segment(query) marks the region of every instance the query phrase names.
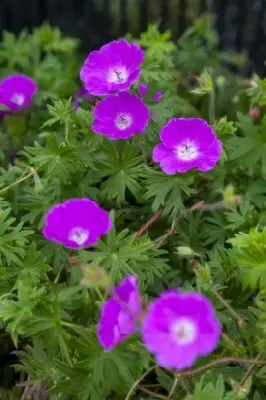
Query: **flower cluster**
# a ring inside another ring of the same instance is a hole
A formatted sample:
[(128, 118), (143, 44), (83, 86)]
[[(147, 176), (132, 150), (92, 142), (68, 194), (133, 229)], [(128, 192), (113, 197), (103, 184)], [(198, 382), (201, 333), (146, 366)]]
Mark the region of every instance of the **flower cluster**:
[(14, 113), (20, 110), (29, 106), (31, 102), (32, 98), (38, 89), (37, 84), (29, 77), (25, 75), (21, 74), (14, 74), (16, 75), (11, 75), (3, 79), (0, 83), (0, 116), (3, 116), (7, 114)]
[[(199, 356), (207, 356), (217, 347), (221, 333), (221, 327), (212, 305), (206, 297), (198, 293), (184, 293), (174, 290), (166, 291), (148, 305), (147, 310), (143, 309), (136, 275), (127, 276), (117, 287), (110, 289), (110, 297), (102, 307), (97, 334), (99, 342), (104, 349), (110, 350), (134, 333), (140, 330), (143, 342), (147, 349), (154, 354), (158, 364), (164, 367), (181, 369), (193, 365)], [(130, 44), (124, 39), (102, 46), (100, 50), (91, 52), (85, 62), (80, 74), (84, 87), (76, 93), (73, 105), (75, 110), (83, 99), (91, 100), (95, 96), (104, 96), (94, 107), (92, 128), (95, 133), (107, 136), (110, 140), (127, 139), (134, 135), (143, 133), (148, 125), (150, 114), (148, 106), (143, 101), (149, 89), (148, 85), (141, 83), (137, 86), (138, 95), (129, 89), (141, 76), (141, 64), (144, 58), (144, 51), (136, 44)], [(153, 150), (153, 161), (158, 164), (166, 174), (184, 173), (191, 169), (207, 171), (215, 167), (222, 153), (222, 145), (212, 128), (201, 118), (172, 118), (161, 130), (160, 135), (161, 143), (157, 144)], [(99, 239), (111, 230), (112, 222), (110, 215), (95, 202), (88, 198), (71, 199), (51, 207), (45, 216), (43, 235), (49, 240), (75, 250), (96, 245)], [(159, 101), (163, 96), (163, 92), (156, 92), (150, 101), (154, 102)], [(15, 95), (15, 99), (22, 105), (21, 89)], [(23, 105), (29, 104), (30, 98), (24, 92)], [(32, 82), (31, 97), (36, 89)]]
[[(148, 84), (141, 83), (137, 86), (139, 95), (129, 92), (130, 88), (141, 76), (141, 64), (144, 59), (144, 52), (137, 44), (128, 42), (123, 39), (103, 46), (97, 51), (92, 51), (87, 58), (81, 70), (80, 75), (88, 95), (107, 96), (96, 104), (93, 113), (93, 122), (92, 129), (97, 134), (104, 135), (112, 140), (127, 139), (136, 134), (142, 134), (148, 125), (149, 117), (154, 118), (143, 101), (148, 91)], [(222, 145), (207, 122), (199, 118), (173, 118), (161, 129), (160, 136), (162, 143), (154, 147), (153, 154), (153, 161), (159, 164), (162, 170), (167, 174), (184, 173), (191, 169), (197, 169), (201, 171), (207, 171), (215, 167), (220, 158), (222, 151)], [(154, 94), (151, 100), (153, 102), (159, 101), (164, 95), (159, 91)]]
[(146, 313), (142, 314), (141, 296), (138, 289), (137, 278), (133, 276), (127, 276), (120, 285), (111, 290), (111, 299), (106, 301), (101, 310), (101, 314), (97, 333), (99, 342), (104, 349), (111, 350), (120, 342), (136, 332), (139, 326), (143, 342), (146, 348), (155, 355), (157, 362), (161, 367), (182, 369), (192, 366), (199, 356), (207, 356), (217, 347), (221, 334), (221, 326), (215, 314), (213, 307), (207, 298), (201, 294), (192, 292), (182, 293), (175, 290), (169, 290), (165, 292), (149, 304)]

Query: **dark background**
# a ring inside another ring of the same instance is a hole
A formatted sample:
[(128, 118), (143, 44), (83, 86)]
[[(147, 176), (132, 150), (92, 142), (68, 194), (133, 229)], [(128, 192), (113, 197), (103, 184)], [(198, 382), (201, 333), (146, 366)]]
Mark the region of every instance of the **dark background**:
[(161, 20), (161, 29), (171, 28), (174, 37), (178, 37), (196, 16), (202, 12), (208, 10), (216, 14), (216, 27), (221, 39), (220, 45), (223, 50), (230, 51), (238, 51), (245, 50), (249, 53), (250, 63), (254, 65), (258, 72), (263, 72), (266, 55), (266, 0), (0, 0), (0, 32), (7, 30), (18, 33), (25, 27), (30, 28), (39, 25), (45, 21), (60, 27), (65, 34), (73, 35), (80, 38), (85, 51), (98, 47), (109, 40), (121, 36), (128, 31), (135, 35), (146, 30), (148, 22)]

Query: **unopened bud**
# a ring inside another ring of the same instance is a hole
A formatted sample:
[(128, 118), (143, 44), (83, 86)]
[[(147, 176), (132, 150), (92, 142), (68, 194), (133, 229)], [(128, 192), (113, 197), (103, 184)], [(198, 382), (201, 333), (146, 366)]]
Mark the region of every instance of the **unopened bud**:
[(216, 83), (219, 88), (222, 88), (223, 87), (226, 80), (224, 76), (219, 76), (218, 78), (217, 76)]
[(211, 272), (209, 267), (208, 264), (204, 264), (206, 265), (198, 265), (197, 269), (195, 269), (195, 271), (198, 277), (202, 283), (212, 283)]
[(234, 189), (234, 188), (232, 185), (228, 185), (225, 189), (223, 193), (223, 200), (226, 208), (229, 208), (233, 206), (237, 206), (242, 203), (240, 202), (242, 201), (241, 196), (235, 194)]
[(253, 88), (257, 88), (258, 86), (258, 84), (253, 80), (249, 80), (247, 83), (248, 87)]
[(260, 107), (256, 106), (252, 108), (249, 111), (249, 116), (253, 119), (257, 119), (255, 118), (259, 117), (261, 111)]
[(178, 246), (177, 249), (177, 253), (181, 256), (190, 257), (194, 255), (194, 251), (189, 247), (183, 246)]
[(39, 176), (35, 170), (33, 170), (33, 177), (34, 179), (35, 189), (37, 192), (41, 192), (43, 189), (43, 184), (42, 184)]
[(81, 268), (83, 272), (83, 278), (81, 282), (83, 284), (87, 286), (93, 287), (97, 287), (108, 288), (110, 283), (107, 275), (104, 269), (100, 267), (94, 267), (88, 264), (86, 264), (81, 267)]
[[(194, 88), (191, 92), (196, 94), (200, 94), (202, 95), (210, 93), (213, 89), (213, 85), (211, 76), (210, 75), (205, 68), (204, 70), (200, 76), (195, 78), (199, 84), (199, 87), (195, 89)], [(190, 75), (192, 75), (191, 72)]]

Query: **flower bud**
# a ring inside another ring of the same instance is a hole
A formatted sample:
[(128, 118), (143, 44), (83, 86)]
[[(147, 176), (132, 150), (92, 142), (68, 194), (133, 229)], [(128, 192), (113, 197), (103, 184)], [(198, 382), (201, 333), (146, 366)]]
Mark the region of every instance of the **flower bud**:
[(200, 94), (202, 95), (210, 93), (213, 89), (213, 84), (212, 79), (210, 75), (205, 68), (204, 70), (200, 76), (196, 78), (199, 84), (199, 87), (195, 89), (194, 88), (191, 92), (196, 94)]
[(253, 119), (257, 119), (255, 118), (259, 117), (261, 111), (260, 107), (256, 106), (252, 108), (249, 111), (249, 116)]
[(198, 265), (197, 269), (195, 269), (196, 273), (198, 277), (202, 283), (212, 283), (212, 281), (211, 272), (209, 267), (208, 264), (204, 264), (206, 265)]
[(108, 288), (109, 286), (109, 279), (104, 269), (100, 267), (94, 267), (88, 264), (84, 264), (81, 268), (83, 272), (83, 278), (81, 282), (83, 284), (87, 286), (93, 287), (97, 287)]
[(180, 256), (189, 257), (193, 256), (194, 252), (190, 247), (184, 246), (178, 246), (177, 248), (177, 252)]

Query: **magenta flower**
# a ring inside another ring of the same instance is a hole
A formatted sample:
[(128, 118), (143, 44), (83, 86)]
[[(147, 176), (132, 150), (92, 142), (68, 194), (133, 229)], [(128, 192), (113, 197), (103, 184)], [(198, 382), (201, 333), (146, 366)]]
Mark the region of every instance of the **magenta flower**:
[(172, 118), (162, 129), (160, 135), (162, 143), (155, 146), (153, 150), (153, 161), (160, 163), (161, 169), (167, 174), (184, 173), (191, 169), (197, 169), (201, 171), (207, 171), (215, 167), (219, 159), (222, 152), (222, 143), (217, 138), (215, 133), (205, 120), (198, 118)]
[(101, 346), (109, 351), (120, 342), (136, 332), (138, 318), (141, 312), (141, 299), (138, 287), (138, 283), (137, 279), (134, 275), (130, 275), (123, 280), (120, 285), (114, 288), (113, 290), (111, 299), (106, 301), (101, 310), (101, 314), (97, 332), (98, 339)]
[(144, 52), (138, 44), (130, 43), (123, 39), (117, 41), (113, 41), (103, 46), (97, 51), (92, 51), (87, 58), (80, 72), (80, 77), (89, 93), (93, 95), (100, 96), (111, 94), (117, 91), (127, 91), (134, 82), (140, 77), (141, 73), (140, 66), (144, 58)]
[(142, 336), (144, 344), (149, 351), (155, 354), (157, 364), (163, 367), (181, 369), (191, 367), (199, 356), (206, 356), (212, 352), (217, 346), (220, 339), (221, 331), (221, 326), (216, 316), (212, 305), (206, 297), (198, 293), (182, 293), (172, 290), (164, 293), (155, 300), (149, 305), (147, 313), (142, 322)]
[(73, 109), (76, 111), (78, 108), (81, 102), (86, 100), (88, 101), (92, 101), (96, 98), (94, 96), (90, 95), (86, 89), (84, 88), (80, 88), (74, 95), (74, 100), (72, 103)]
[(0, 116), (16, 112), (30, 105), (32, 98), (38, 89), (37, 84), (29, 77), (25, 75), (21, 74), (14, 74), (16, 75), (11, 75), (3, 79), (0, 83), (0, 104), (7, 108), (7, 110), (0, 110)]
[(42, 232), (46, 239), (50, 240), (57, 243), (62, 244), (67, 248), (78, 249), (96, 245), (100, 237), (110, 231), (112, 226), (112, 222), (108, 212), (99, 207), (97, 203), (87, 198), (80, 199), (72, 199), (56, 205), (52, 206), (45, 216), (45, 224)]
[(148, 121), (149, 113), (148, 108), (138, 96), (125, 92), (124, 92), (109, 96), (99, 102), (95, 107), (93, 112), (94, 120), (92, 125), (92, 129), (95, 133), (107, 136), (112, 140), (127, 139), (133, 135), (142, 133), (148, 125)]
[[(148, 91), (149, 85), (144, 83), (142, 83), (138, 85), (138, 91), (140, 94), (143, 99), (146, 95)], [(161, 91), (157, 91), (152, 98), (152, 102), (156, 102), (160, 100), (163, 96), (163, 93)]]

